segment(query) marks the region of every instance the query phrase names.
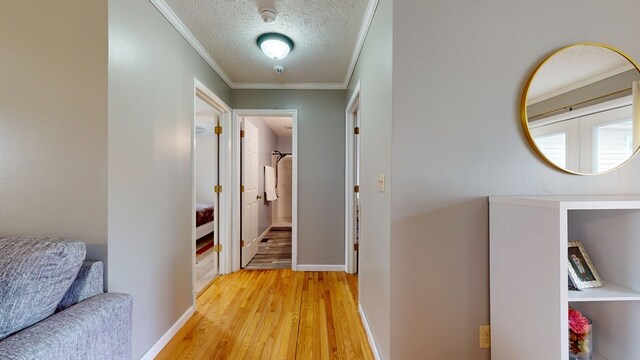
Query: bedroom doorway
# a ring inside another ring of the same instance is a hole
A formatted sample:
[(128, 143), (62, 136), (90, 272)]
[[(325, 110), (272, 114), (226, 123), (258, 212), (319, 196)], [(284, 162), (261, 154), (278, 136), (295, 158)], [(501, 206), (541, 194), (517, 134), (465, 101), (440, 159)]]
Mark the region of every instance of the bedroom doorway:
[(195, 175), (196, 203), (195, 207), (196, 257), (195, 271), (196, 275), (196, 291), (198, 295), (207, 288), (219, 273), (219, 258), (216, 245), (219, 244), (217, 220), (219, 217), (218, 210), (219, 158), (219, 142), (216, 130), (219, 126), (219, 112), (198, 94), (196, 100), (195, 141)]
[(346, 261), (345, 268), (346, 273), (357, 274), (359, 269), (360, 256), (361, 224), (361, 209), (360, 178), (361, 154), (361, 140), (360, 136), (361, 122), (361, 112), (360, 83), (358, 83), (350, 100), (346, 109), (346, 136), (346, 163), (345, 206), (345, 257)]
[(297, 132), (296, 128), (297, 110), (235, 110), (234, 121), (238, 127), (237, 162), (237, 181), (240, 197), (235, 201), (239, 206), (239, 236), (234, 241), (234, 271), (242, 268), (249, 269), (296, 269), (297, 255), (297, 156)]
[(193, 259), (192, 274), (193, 298), (194, 306), (196, 297), (209, 287), (218, 275), (228, 273), (230, 269), (230, 248), (227, 243), (232, 238), (229, 234), (231, 217), (230, 216), (229, 185), (231, 177), (231, 154), (230, 131), (223, 135), (223, 129), (231, 124), (231, 109), (220, 99), (195, 78), (194, 80), (194, 113), (192, 133), (192, 161), (191, 165), (192, 187), (192, 255)]

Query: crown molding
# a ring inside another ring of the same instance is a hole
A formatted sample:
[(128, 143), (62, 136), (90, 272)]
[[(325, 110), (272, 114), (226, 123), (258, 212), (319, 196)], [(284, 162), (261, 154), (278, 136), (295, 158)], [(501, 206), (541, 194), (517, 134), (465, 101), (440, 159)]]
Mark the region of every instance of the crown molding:
[(234, 83), (233, 89), (279, 89), (314, 90), (342, 90), (346, 89), (346, 84), (342, 83)]
[(352, 76), (356, 66), (370, 27), (374, 17), (379, 1), (380, 0), (369, 0), (363, 21), (360, 30), (358, 38), (356, 42), (349, 67), (344, 81), (344, 88), (347, 88)]
[(621, 74), (627, 71), (635, 69), (634, 65), (630, 63), (626, 63), (610, 70), (608, 70), (584, 80), (565, 85), (558, 89), (541, 94), (534, 98), (528, 99), (527, 104), (532, 105), (566, 93), (601, 81), (613, 76)]
[(229, 86), (233, 89), (233, 83), (223, 69), (219, 66), (200, 42), (195, 37), (182, 21), (178, 17), (173, 11), (165, 2), (164, 0), (150, 0), (151, 2), (169, 22), (187, 41), (221, 78)]
[(233, 82), (211, 55), (167, 4), (164, 0), (149, 0), (169, 22), (185, 39), (194, 49), (221, 78), (232, 89), (290, 89), (309, 90), (313, 89), (328, 90), (343, 90), (347, 88), (354, 71), (363, 46), (375, 13), (379, 0), (369, 0), (365, 14), (347, 72), (344, 82), (340, 83), (237, 83)]

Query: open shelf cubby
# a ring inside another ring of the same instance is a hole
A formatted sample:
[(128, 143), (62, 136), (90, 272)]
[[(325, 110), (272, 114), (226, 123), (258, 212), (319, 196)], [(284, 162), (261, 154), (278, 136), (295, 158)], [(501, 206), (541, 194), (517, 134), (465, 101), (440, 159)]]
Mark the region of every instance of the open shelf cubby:
[[(640, 359), (640, 298), (640, 196), (501, 196), (490, 198), (490, 280), (492, 343), (492, 360), (520, 359), (525, 360), (554, 359), (568, 360), (568, 306), (579, 310), (593, 321), (594, 350), (598, 353), (594, 360), (617, 360)], [(568, 290), (568, 256), (567, 247), (570, 240), (582, 242), (605, 286), (576, 292)]]

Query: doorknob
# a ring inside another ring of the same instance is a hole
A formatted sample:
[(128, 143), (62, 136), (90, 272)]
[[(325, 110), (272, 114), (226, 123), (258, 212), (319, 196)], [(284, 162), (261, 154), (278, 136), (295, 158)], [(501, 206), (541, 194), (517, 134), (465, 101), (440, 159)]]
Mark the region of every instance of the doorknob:
[(261, 195), (257, 195), (256, 198), (257, 199), (262, 199), (262, 196)]

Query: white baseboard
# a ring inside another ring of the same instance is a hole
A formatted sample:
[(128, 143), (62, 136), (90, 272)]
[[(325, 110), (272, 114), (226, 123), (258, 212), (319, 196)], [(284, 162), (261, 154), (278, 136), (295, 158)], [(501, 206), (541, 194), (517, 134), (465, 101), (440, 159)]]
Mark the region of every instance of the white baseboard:
[(336, 272), (343, 272), (345, 268), (344, 269), (344, 265), (315, 265), (301, 264), (297, 264), (296, 271), (313, 271)]
[(262, 241), (264, 238), (269, 232), (273, 227), (273, 224), (268, 227), (267, 228), (257, 239), (258, 243)]
[(195, 312), (194, 306), (191, 306), (153, 346), (142, 356), (141, 360), (153, 360), (168, 343), (177, 333), (185, 324), (191, 317)]
[(374, 356), (375, 360), (381, 360), (381, 357), (378, 351), (377, 347), (367, 320), (364, 312), (362, 308), (361, 304), (358, 304), (358, 311), (360, 315), (370, 346)]

